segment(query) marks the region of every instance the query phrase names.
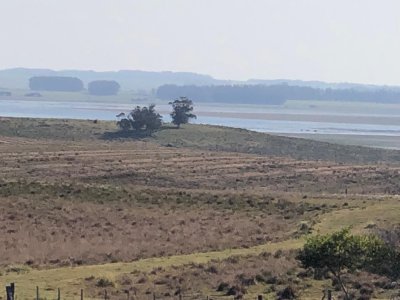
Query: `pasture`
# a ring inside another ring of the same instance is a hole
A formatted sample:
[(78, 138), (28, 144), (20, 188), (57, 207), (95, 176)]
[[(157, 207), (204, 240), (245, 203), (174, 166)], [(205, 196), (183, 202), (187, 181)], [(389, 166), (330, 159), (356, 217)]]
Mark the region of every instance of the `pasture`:
[[(0, 285), (16, 281), (19, 300), (34, 298), (36, 286), (41, 286), (41, 298), (53, 299), (59, 287), (66, 299), (78, 298), (80, 289), (84, 289), (88, 299), (94, 299), (107, 290), (112, 299), (127, 299), (124, 291), (129, 290), (140, 299), (149, 299), (154, 292), (165, 300), (179, 290), (186, 294), (215, 295), (232, 299), (228, 294), (229, 288), (244, 293), (247, 300), (260, 294), (274, 300), (278, 291), (289, 285), (294, 286), (303, 300), (321, 298), (321, 288), (331, 285), (329, 279), (317, 280), (308, 276), (295, 259), (295, 250), (301, 246), (307, 234), (331, 232), (345, 226), (353, 226), (354, 232), (375, 232), (397, 226), (400, 210), (398, 153), (394, 151), (342, 146), (266, 135), (240, 130), (208, 126), (186, 126), (181, 130), (165, 128), (152, 137), (134, 138), (115, 134), (115, 125), (109, 122), (59, 120), (3, 119), (0, 123)], [(361, 282), (376, 282), (374, 295), (382, 300), (394, 291), (383, 288), (385, 279), (366, 274), (360, 274), (350, 280)]]

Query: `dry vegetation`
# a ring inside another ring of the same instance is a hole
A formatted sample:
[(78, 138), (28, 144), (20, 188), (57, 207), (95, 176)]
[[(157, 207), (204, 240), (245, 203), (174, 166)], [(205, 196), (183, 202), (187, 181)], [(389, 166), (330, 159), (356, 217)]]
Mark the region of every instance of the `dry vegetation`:
[[(395, 239), (399, 233), (389, 228), (397, 228), (400, 203), (398, 198), (400, 173), (398, 165), (392, 162), (399, 154), (391, 151), (361, 149), (360, 158), (354, 161), (355, 154), (345, 155), (359, 148), (334, 147), (334, 156), (324, 153), (312, 160), (313, 153), (324, 151), (328, 144), (313, 142), (310, 147), (301, 139), (294, 148), (306, 160), (287, 153), (288, 146), (276, 151), (283, 144), (281, 138), (229, 129), (190, 126), (181, 131), (169, 129), (143, 141), (127, 138), (104, 139), (104, 132), (113, 130), (112, 124), (83, 121), (36, 120), (8, 119), (0, 123), (0, 178), (0, 268), (3, 272), (0, 281), (23, 280), (25, 272), (49, 272), (48, 268), (83, 265), (81, 276), (64, 281), (65, 288), (82, 286), (94, 297), (106, 288), (118, 299), (126, 299), (125, 289), (137, 294), (139, 299), (147, 299), (153, 291), (164, 297), (173, 296), (178, 289), (190, 295), (201, 294), (229, 295), (235, 289), (235, 295), (262, 293), (272, 298), (290, 285), (303, 299), (315, 299), (323, 285), (330, 286), (330, 280), (316, 281), (297, 265), (293, 251), (240, 255), (242, 249), (283, 242), (294, 248), (300, 244), (295, 240), (311, 232), (326, 232), (347, 225), (354, 225), (357, 230), (370, 230)], [(109, 279), (107, 273), (91, 272), (87, 265), (135, 261), (144, 263), (146, 258), (157, 257), (161, 258), (186, 254), (194, 254), (164, 268), (131, 269), (128, 264), (122, 266), (125, 271), (114, 269)], [(211, 253), (205, 262), (196, 263), (190, 261), (199, 252)], [(238, 256), (219, 259), (219, 253), (236, 248)], [(239, 148), (225, 141), (236, 131)], [(376, 297), (386, 295), (382, 287), (374, 287)], [(51, 292), (55, 289), (49, 277), (45, 283)], [(275, 155), (261, 155), (275, 150)], [(34, 283), (29, 278), (28, 291)]]
[(277, 211), (270, 216), (266, 213), (248, 214), (240, 212), (234, 213), (224, 210), (171, 208), (167, 210), (155, 207), (143, 207), (117, 203), (109, 205), (73, 202), (62, 200), (41, 200), (36, 197), (21, 196), (1, 198), (1, 208), (0, 227), (3, 233), (0, 240), (1, 264), (24, 263), (33, 266), (47, 264), (63, 266), (134, 260), (150, 257), (192, 253), (202, 251), (220, 250), (235, 247), (245, 247), (284, 239), (290, 236), (292, 228), (296, 226), (295, 220), (284, 220)]
[[(290, 201), (290, 197), (276, 194), (272, 185), (264, 191), (248, 191), (250, 187), (266, 189), (266, 172), (259, 169), (260, 163), (269, 171), (267, 164), (276, 164), (275, 160), (255, 156), (217, 152), (206, 152), (162, 147), (142, 142), (88, 143), (84, 145), (42, 141), (31, 149), (32, 145), (28, 140), (7, 138), (8, 143), (0, 144), (2, 169), (0, 185), (1, 208), (0, 227), (5, 233), (0, 239), (2, 254), (0, 264), (14, 263), (70, 265), (132, 260), (154, 256), (161, 256), (257, 245), (289, 238), (295, 233), (299, 223), (329, 209), (328, 205), (317, 209), (311, 204)], [(296, 168), (297, 162), (287, 160), (287, 168)], [(248, 174), (255, 179), (251, 181)]]

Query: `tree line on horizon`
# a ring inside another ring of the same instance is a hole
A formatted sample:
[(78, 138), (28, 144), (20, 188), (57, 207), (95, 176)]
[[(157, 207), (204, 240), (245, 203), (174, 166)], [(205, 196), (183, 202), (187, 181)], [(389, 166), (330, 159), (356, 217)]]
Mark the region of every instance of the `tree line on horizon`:
[(354, 101), (365, 102), (388, 103), (400, 103), (400, 91), (384, 88), (376, 90), (338, 89), (334, 89), (328, 88), (324, 89), (302, 86), (293, 86), (285, 84), (269, 85), (225, 85), (203, 86), (185, 85), (187, 86), (165, 85), (159, 87), (156, 92), (157, 98), (164, 100), (178, 97), (180, 95), (185, 95), (195, 101), (231, 103), (250, 104), (263, 104), (280, 105), (284, 103), (288, 100), (313, 100), (350, 102)]
[[(79, 92), (84, 90), (84, 83), (80, 79), (75, 77), (53, 76), (37, 76), (29, 78), (29, 86), (31, 90), (38, 91), (49, 91), (72, 92)], [(88, 83), (88, 90), (89, 94), (93, 95), (102, 96), (115, 95), (119, 93), (120, 87), (119, 83), (113, 80), (96, 80)]]
[[(249, 84), (239, 85), (210, 85), (206, 86), (186, 85), (181, 86), (175, 85), (167, 84), (159, 87), (156, 91), (156, 97), (162, 100), (175, 99), (181, 95), (185, 95), (194, 101), (203, 102), (213, 102), (247, 104), (259, 104), (282, 105), (288, 100), (313, 100), (353, 102), (351, 101), (385, 103), (400, 103), (400, 91), (395, 89), (385, 88), (369, 90), (362, 90), (351, 88), (345, 89), (319, 88), (303, 86), (296, 86), (285, 84), (264, 85), (260, 84), (253, 85)], [(50, 91), (79, 92), (85, 90), (84, 83), (78, 77), (58, 76), (35, 76), (30, 78), (29, 83), (30, 89), (36, 91)], [(87, 91), (91, 95), (104, 96), (117, 95), (121, 87), (119, 83), (113, 80), (96, 80), (88, 83)]]

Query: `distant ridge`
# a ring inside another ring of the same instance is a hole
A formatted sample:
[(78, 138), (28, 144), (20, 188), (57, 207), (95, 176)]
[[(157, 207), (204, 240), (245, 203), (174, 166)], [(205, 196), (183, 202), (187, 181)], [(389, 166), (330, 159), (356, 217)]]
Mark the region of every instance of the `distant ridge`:
[(39, 69), (15, 68), (13, 69), (0, 70), (0, 86), (12, 89), (28, 89), (29, 78), (36, 76), (65, 76), (76, 77), (80, 79), (87, 85), (89, 81), (98, 80), (114, 80), (118, 82), (123, 90), (141, 90), (139, 89), (150, 90), (165, 84), (188, 85), (204, 85), (225, 84), (228, 82), (217, 80), (210, 76), (187, 72), (171, 72), (169, 71), (155, 72), (135, 70), (127, 70), (100, 72), (86, 70), (64, 70), (56, 71), (49, 69)]
[(0, 87), (12, 89), (28, 89), (28, 82), (30, 77), (37, 76), (68, 76), (80, 78), (86, 85), (91, 81), (96, 80), (114, 80), (118, 82), (123, 90), (149, 90), (156, 89), (160, 86), (167, 84), (179, 85), (197, 85), (201, 86), (208, 85), (229, 85), (234, 84), (245, 85), (269, 85), (286, 84), (292, 86), (310, 87), (324, 89), (330, 88), (333, 89), (353, 89), (362, 91), (387, 89), (400, 91), (400, 86), (386, 86), (351, 83), (330, 83), (319, 81), (310, 81), (283, 79), (274, 79), (270, 80), (260, 79), (250, 79), (246, 81), (222, 80), (213, 78), (212, 76), (190, 72), (182, 72), (162, 71), (158, 72), (152, 71), (131, 70), (109, 71), (102, 72), (87, 70), (62, 70), (19, 68), (0, 70)]
[(400, 86), (375, 85), (369, 84), (349, 83), (345, 82), (337, 83), (331, 83), (320, 81), (309, 81), (299, 80), (277, 79), (270, 80), (256, 79), (250, 79), (245, 82), (248, 84), (274, 85), (285, 84), (292, 86), (309, 87), (323, 89), (331, 88), (332, 89), (352, 89), (362, 91), (369, 91), (385, 89), (394, 90), (400, 91)]

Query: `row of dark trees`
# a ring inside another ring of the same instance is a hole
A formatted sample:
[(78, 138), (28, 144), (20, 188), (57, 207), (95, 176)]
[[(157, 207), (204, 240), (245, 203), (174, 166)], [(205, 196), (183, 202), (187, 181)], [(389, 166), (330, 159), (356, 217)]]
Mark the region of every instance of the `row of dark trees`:
[[(29, 82), (29, 86), (31, 90), (40, 91), (50, 91), (73, 92), (79, 92), (84, 90), (84, 86), (83, 82), (79, 78), (73, 77), (49, 76), (38, 76), (30, 78)], [(111, 95), (115, 95), (120, 91), (120, 86), (118, 82), (111, 80), (98, 80), (88, 83), (88, 90), (89, 94), (94, 95), (102, 96)]]
[(393, 103), (400, 103), (400, 90), (385, 88), (378, 90), (337, 89), (323, 89), (300, 86), (290, 86), (286, 84), (281, 84), (277, 85), (231, 85), (209, 86), (191, 86), (163, 85), (157, 89), (157, 97), (161, 99), (172, 99), (184, 94), (195, 101), (231, 103), (266, 104), (279, 105), (288, 100), (310, 100), (351, 101)]
[[(276, 85), (230, 85), (208, 86), (191, 86), (163, 85), (157, 89), (157, 97), (164, 100), (177, 98), (181, 95), (186, 95), (195, 101), (236, 103), (265, 104), (279, 105), (288, 100), (313, 100), (348, 101), (374, 102), (389, 103), (396, 103), (400, 102), (400, 90), (386, 88), (369, 90), (349, 89), (323, 89), (301, 86), (293, 86), (285, 84), (280, 84)], [(84, 90), (84, 84), (79, 78), (73, 77), (49, 76), (36, 76), (29, 79), (29, 85), (31, 90), (40, 91), (55, 91), (78, 92)], [(88, 88), (89, 94), (102, 96), (111, 95), (116, 95), (120, 89), (119, 83), (113, 80), (97, 80), (89, 83)]]
[[(156, 105), (152, 104), (147, 107), (146, 106), (142, 107), (138, 106), (136, 107), (128, 114), (121, 113), (121, 114), (117, 116), (122, 118), (116, 123), (122, 131), (128, 131), (133, 130), (143, 132), (150, 134), (155, 131), (161, 128), (162, 124), (162, 116), (155, 110), (155, 106)], [(172, 107), (172, 111), (170, 114), (173, 124), (180, 128), (181, 124), (185, 124), (189, 123), (190, 119), (196, 118), (196, 115), (193, 114), (193, 101), (185, 97), (181, 97), (169, 103)]]

